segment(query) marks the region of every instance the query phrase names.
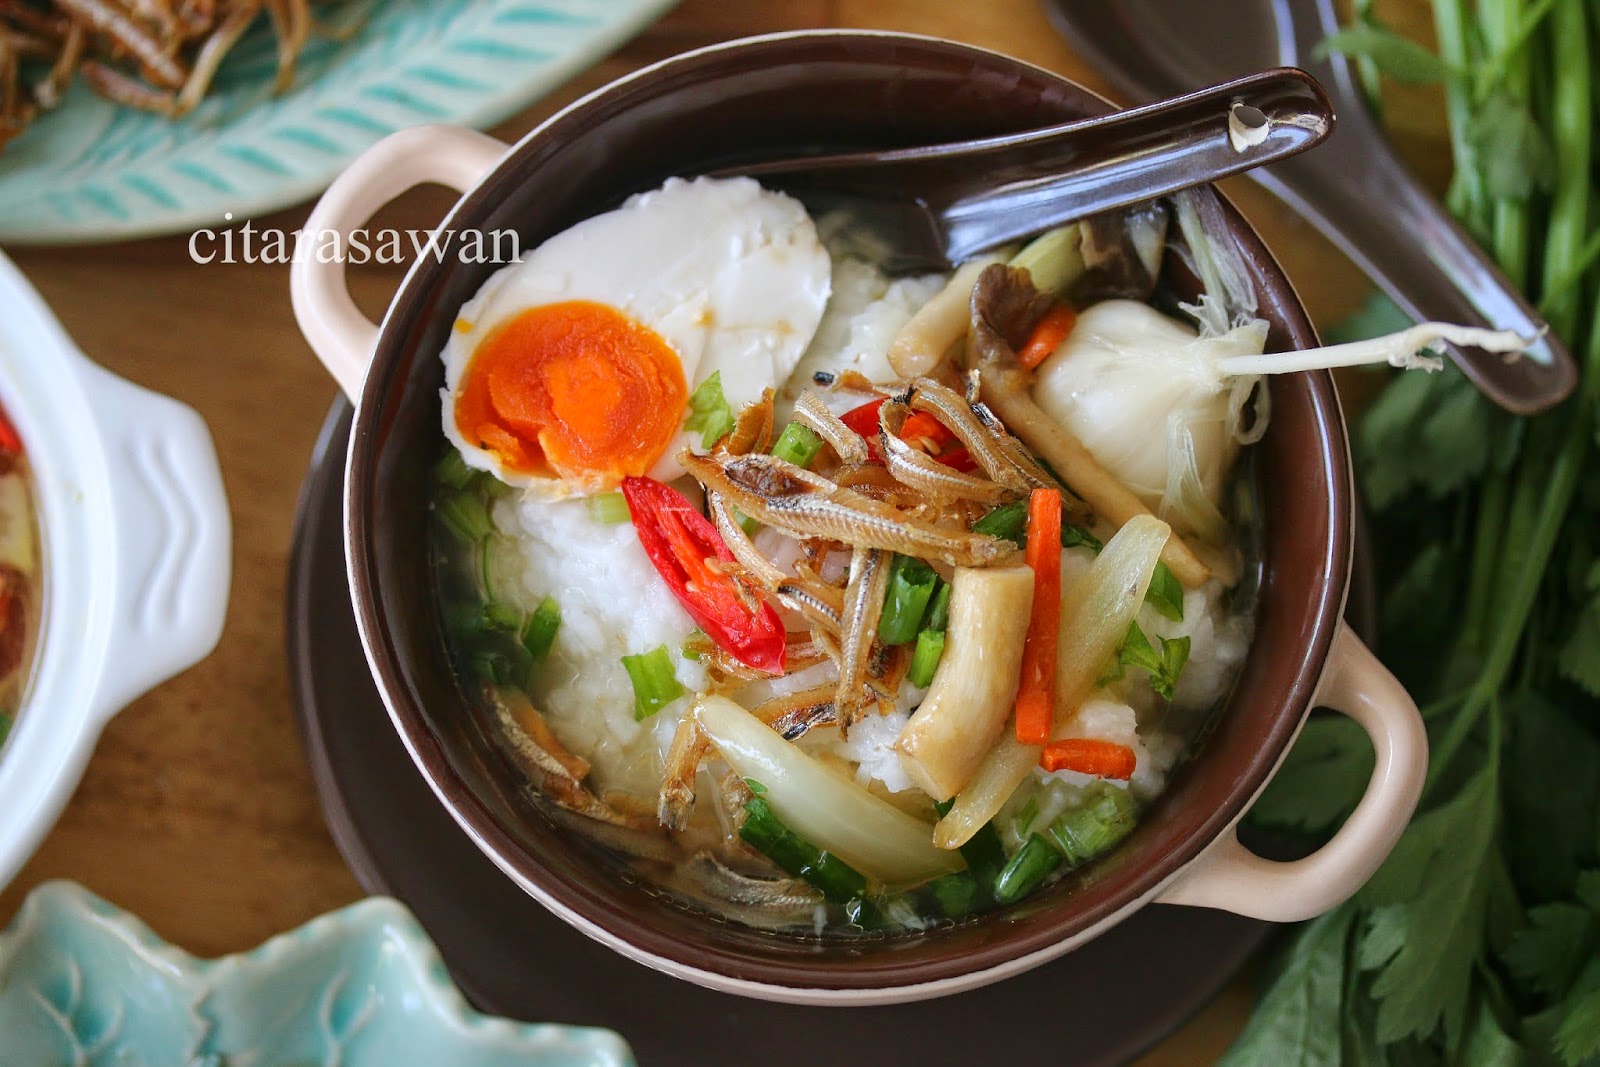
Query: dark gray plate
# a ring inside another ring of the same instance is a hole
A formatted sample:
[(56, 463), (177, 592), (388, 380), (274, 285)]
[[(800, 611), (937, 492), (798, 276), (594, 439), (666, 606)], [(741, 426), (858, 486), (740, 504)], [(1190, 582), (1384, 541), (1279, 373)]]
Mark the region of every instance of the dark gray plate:
[(1028, 1055), (1084, 1067), (1127, 1062), (1174, 1030), (1216, 994), (1274, 927), (1216, 911), (1153, 905), (1071, 954), (1019, 977), (956, 997), (891, 1007), (830, 1009), (778, 1005), (717, 993), (649, 970), (591, 941), (555, 917), (510, 882), (462, 833), (413, 766), (368, 675), (348, 596), (340, 525), (342, 476), (352, 408), (342, 400), (329, 413), (300, 499), (288, 592), (288, 649), (299, 722), (326, 819), (339, 848), (364, 887), (407, 903), (434, 940), (456, 979), (479, 1009), (520, 1019), (609, 1026), (626, 1036), (645, 1066), (761, 1063), (767, 1067), (813, 1067), (820, 1062), (895, 1067), (900, 1064), (1019, 1063)]

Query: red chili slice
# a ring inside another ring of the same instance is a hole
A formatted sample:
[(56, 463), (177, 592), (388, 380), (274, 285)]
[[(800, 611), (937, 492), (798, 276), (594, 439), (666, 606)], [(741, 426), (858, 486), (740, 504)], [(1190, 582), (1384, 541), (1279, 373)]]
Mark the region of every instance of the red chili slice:
[[(952, 432), (935, 418), (924, 412), (913, 412), (906, 420), (900, 435), (909, 441), (921, 439), (932, 446), (931, 456), (939, 463), (965, 473), (972, 473), (978, 468), (966, 448), (960, 445)], [(841, 422), (866, 439), (873, 461), (882, 462), (882, 454), (879, 444), (880, 422), (880, 409), (888, 398), (880, 397), (840, 415)]]
[(19, 456), (23, 453), (23, 444), (17, 432), (4, 412), (0, 410), (0, 458), (9, 459)]
[(786, 646), (785, 629), (772, 605), (761, 601), (753, 608), (732, 577), (717, 564), (735, 559), (716, 529), (683, 495), (665, 484), (645, 477), (625, 477), (621, 488), (642, 546), (663, 580), (707, 636), (717, 645), (748, 666), (776, 676), (784, 673)]

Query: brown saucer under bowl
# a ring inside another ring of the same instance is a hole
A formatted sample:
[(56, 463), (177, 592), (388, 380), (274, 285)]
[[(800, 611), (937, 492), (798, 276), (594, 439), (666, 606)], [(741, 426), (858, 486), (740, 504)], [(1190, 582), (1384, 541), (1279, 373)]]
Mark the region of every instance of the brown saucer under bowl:
[[(412, 758), (468, 836), (515, 882), (569, 922), (621, 952), (694, 980), (777, 999), (867, 1003), (953, 992), (1031, 966), (1106, 930), (1154, 898), (1230, 828), (1269, 777), (1308, 711), (1338, 626), (1351, 564), (1352, 500), (1346, 433), (1332, 382), (1326, 373), (1284, 375), (1273, 381), (1271, 429), (1253, 452), (1265, 511), (1257, 633), (1236, 688), (1197, 757), (1175, 773), (1168, 790), (1117, 854), (1009, 909), (937, 931), (865, 941), (826, 941), (757, 931), (681, 905), (626, 877), (588, 841), (553, 824), (526, 795), (526, 781), (469, 711), (441, 640), (426, 545), (429, 469), (443, 450), (440, 428), (441, 351), (456, 313), (496, 268), (447, 256), (422, 259), (408, 275), (381, 329), (354, 423), (346, 486), (346, 535), (355, 608), (374, 676)], [(978, 48), (905, 35), (831, 32), (751, 39), (674, 58), (597, 92), (535, 130), (464, 196), (443, 225), (456, 231), (516, 229), (525, 248), (664, 179), (807, 150), (832, 151), (899, 146), (1013, 132), (1106, 112), (1107, 102), (1055, 74)], [(1273, 351), (1313, 347), (1315, 334), (1282, 271), (1240, 216), (1224, 203), (1221, 215), (1250, 268)]]

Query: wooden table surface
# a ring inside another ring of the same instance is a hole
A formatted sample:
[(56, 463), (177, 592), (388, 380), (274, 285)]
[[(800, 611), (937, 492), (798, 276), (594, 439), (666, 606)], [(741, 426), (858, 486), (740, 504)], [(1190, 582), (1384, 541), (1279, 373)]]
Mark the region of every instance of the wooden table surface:
[[(41, 849), (0, 898), (1, 925), (31, 888), (46, 879), (70, 878), (141, 916), (162, 935), (200, 956), (238, 951), (363, 895), (326, 831), (294, 725), (285, 655), (284, 590), (297, 494), (315, 436), (335, 392), (298, 333), (290, 311), (286, 266), (193, 264), (183, 236), (112, 245), (61, 249), (8, 249), (88, 355), (117, 373), (190, 404), (205, 417), (214, 435), (232, 508), (235, 540), (232, 597), (220, 645), (209, 660), (138, 700), (110, 722), (75, 796)], [(1036, 0), (833, 0), (688, 0), (633, 42), (495, 131), (512, 139), (570, 100), (649, 61), (715, 41), (772, 30), (838, 26), (894, 29), (950, 37), (1016, 55), (1115, 95), (1051, 28)], [(1352, 309), (1367, 289), (1365, 279), (1304, 225), (1252, 186), (1234, 183), (1229, 190), (1264, 233), (1318, 322), (1326, 325)], [(1140, 1063), (1165, 1066), (1213, 1063), (1246, 1018), (1253, 994), (1248, 975)], [(1425, 100), (1401, 100), (1402, 121), (1414, 126), (1415, 165), (1438, 181), (1446, 166), (1436, 110)], [(449, 199), (436, 190), (413, 193), (387, 208), (373, 226), (426, 227), (439, 218)], [(351, 279), (360, 303), (376, 315), (404, 269), (360, 267)], [(305, 219), (303, 206), (256, 222), (291, 230)]]

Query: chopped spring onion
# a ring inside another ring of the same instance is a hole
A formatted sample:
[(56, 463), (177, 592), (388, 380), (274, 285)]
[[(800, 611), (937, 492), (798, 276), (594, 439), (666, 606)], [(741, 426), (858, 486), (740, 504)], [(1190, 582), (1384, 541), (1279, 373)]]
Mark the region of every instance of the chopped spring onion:
[(1038, 795), (1032, 795), (1016, 817), (1016, 831), (1019, 836), (1026, 834), (1039, 814)]
[(445, 496), (436, 506), (436, 511), (440, 519), (455, 538), (465, 545), (476, 545), (482, 543), (493, 531), (493, 525), (484, 502), (475, 494), (463, 491)]
[(1043, 292), (1061, 295), (1085, 271), (1085, 265), (1080, 249), (1082, 234), (1079, 224), (1075, 222), (1046, 232), (1030, 242), (1008, 261), (1010, 266), (1028, 269), (1033, 286)]
[(496, 630), (517, 630), (521, 628), (523, 617), (521, 612), (507, 604), (497, 601), (491, 601), (483, 606), (482, 619), (485, 628)]
[(1154, 570), (1146, 595), (1146, 602), (1160, 614), (1174, 621), (1183, 621), (1184, 591), (1181, 584), (1165, 562), (1158, 562)]
[(621, 661), (631, 681), (635, 697), (635, 717), (637, 721), (645, 720), (682, 695), (684, 691), (675, 674), (674, 664), (664, 644), (644, 653), (621, 656)]
[(949, 618), (949, 605), (951, 594), (951, 585), (941, 579), (937, 589), (932, 598), (924, 623), (924, 628), (942, 633), (947, 629)]
[(464, 489), (474, 478), (477, 473), (474, 469), (468, 466), (457, 448), (451, 447), (440, 461), (434, 466), (434, 477), (441, 484), (455, 490)]
[(930, 883), (926, 887), (940, 913), (947, 918), (955, 919), (965, 917), (980, 909), (987, 901), (988, 896), (980, 883), (971, 872), (960, 872), (939, 877)]
[(908, 672), (908, 679), (913, 686), (922, 689), (929, 688), (945, 648), (946, 636), (943, 631), (925, 630), (918, 634), (911, 666)]
[[(995, 508), (972, 525), (972, 531), (1012, 541), (1021, 546), (1026, 545), (1027, 501), (1021, 500)], [(1097, 553), (1103, 548), (1103, 542), (1083, 527), (1063, 521), (1061, 528), (1061, 543), (1064, 548), (1086, 547)], [(1178, 598), (1181, 604), (1181, 585)]]
[(701, 445), (708, 450), (733, 427), (735, 421), (731, 407), (725, 397), (720, 378), (720, 370), (712, 374), (694, 390), (689, 399), (690, 413), (684, 424), (684, 429), (691, 432), (698, 431), (702, 433)]
[(737, 508), (731, 508), (732, 514), (735, 520), (747, 536), (754, 536), (761, 525), (757, 520), (740, 512)]
[[(1007, 864), (1007, 857), (998, 832), (992, 824), (985, 824), (958, 849), (971, 873), (985, 886), (992, 886)], [(941, 818), (948, 813), (954, 803), (952, 799), (935, 803), (934, 808)]]
[(1027, 516), (1027, 500), (1022, 500), (1003, 505), (992, 510), (975, 522), (972, 527), (973, 531), (1001, 539), (1010, 540), (1020, 545), (1024, 542)]
[(534, 666), (540, 663), (549, 652), (561, 623), (561, 611), (555, 599), (547, 594), (521, 628), (521, 643), (531, 658)]
[(927, 610), (922, 631), (918, 633), (911, 666), (908, 672), (908, 679), (914, 687), (925, 689), (929, 687), (943, 654), (946, 641), (945, 631), (948, 625), (951, 584), (937, 578), (937, 586)]
[(4, 711), (0, 711), (0, 745), (4, 744), (10, 732), (14, 722), (12, 715)]
[(928, 605), (940, 580), (936, 571), (925, 562), (914, 557), (896, 555), (892, 562), (887, 593), (878, 628), (878, 639), (885, 645), (905, 644), (916, 638)]
[(821, 438), (809, 428), (797, 422), (791, 422), (784, 429), (771, 449), (771, 455), (804, 468), (808, 467), (820, 450), (822, 443)]
[(631, 514), (625, 499), (620, 492), (610, 492), (586, 497), (586, 508), (589, 514), (596, 522), (607, 525), (621, 524), (631, 520)]
[(502, 686), (525, 687), (532, 664), (525, 650), (514, 642), (505, 642), (473, 652), (470, 663), (473, 673), (481, 679)]
[(1063, 854), (1042, 835), (1034, 832), (1011, 858), (994, 882), (993, 896), (1000, 905), (1012, 904), (1030, 894), (1064, 862)]
[(864, 875), (831, 853), (820, 850), (794, 833), (779, 818), (770, 804), (755, 787), (758, 783), (750, 782), (754, 795), (744, 805), (745, 819), (739, 830), (741, 839), (790, 874), (802, 879), (822, 893), (827, 900), (843, 907), (851, 921), (867, 929), (882, 924), (878, 909), (866, 898), (867, 882)]
[(1066, 861), (1073, 866), (1078, 866), (1108, 851), (1131, 832), (1137, 821), (1136, 803), (1127, 789), (1106, 785), (1094, 787), (1085, 802), (1060, 814), (1048, 830), (1050, 837)]

